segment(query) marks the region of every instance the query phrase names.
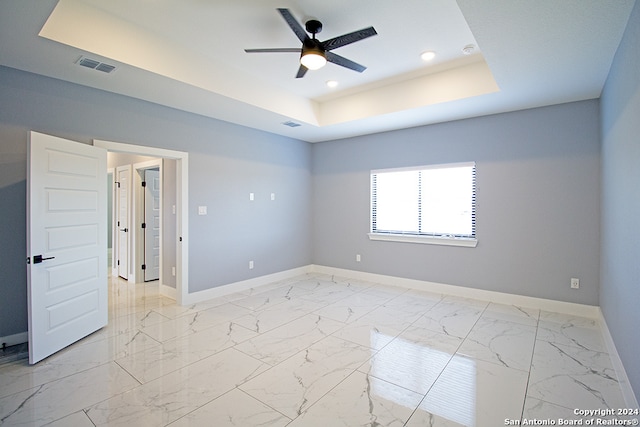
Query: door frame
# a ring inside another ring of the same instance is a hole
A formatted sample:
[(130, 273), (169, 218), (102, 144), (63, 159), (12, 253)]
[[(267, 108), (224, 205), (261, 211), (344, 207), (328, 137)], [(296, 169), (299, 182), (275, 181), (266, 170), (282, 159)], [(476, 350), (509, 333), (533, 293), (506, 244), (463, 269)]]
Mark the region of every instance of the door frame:
[(188, 179), (188, 153), (180, 151), (144, 146), (101, 140), (93, 140), (93, 146), (104, 148), (108, 151), (113, 152), (126, 153), (161, 158), (166, 158), (176, 160), (177, 175), (176, 192), (176, 203), (177, 207), (176, 211), (177, 233), (179, 237), (176, 241), (176, 302), (181, 306), (186, 299), (189, 292), (189, 264), (188, 225), (189, 227), (188, 205), (189, 186)]
[(111, 218), (111, 224), (108, 220), (107, 228), (111, 227), (111, 234), (107, 236), (111, 245), (111, 254), (108, 253), (108, 257), (111, 257), (110, 273), (112, 277), (115, 277), (117, 274), (115, 263), (113, 262), (116, 251), (114, 246), (117, 242), (116, 238), (115, 217), (116, 212), (115, 211), (116, 204), (115, 199), (116, 192), (115, 185), (116, 180), (115, 175), (115, 168), (107, 168), (107, 177), (111, 176), (111, 195), (110, 193), (111, 200), (111, 204), (107, 203), (107, 209), (112, 211), (110, 212)]

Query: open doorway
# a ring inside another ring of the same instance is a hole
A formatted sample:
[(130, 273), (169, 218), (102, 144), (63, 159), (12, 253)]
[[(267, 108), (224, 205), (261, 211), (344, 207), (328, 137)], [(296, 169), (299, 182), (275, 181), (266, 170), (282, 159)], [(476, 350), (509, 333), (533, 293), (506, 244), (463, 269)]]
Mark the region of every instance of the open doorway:
[[(138, 283), (143, 282), (159, 281), (163, 285), (172, 285), (166, 280), (170, 277), (161, 273), (161, 264), (163, 264), (163, 244), (176, 245), (176, 235), (164, 236), (162, 222), (163, 216), (169, 218), (175, 222), (175, 215), (162, 215), (165, 208), (162, 180), (175, 181), (176, 177), (170, 175), (163, 177), (163, 167), (164, 159), (156, 158), (132, 164), (133, 175), (132, 186), (132, 202), (131, 213), (135, 226), (131, 234), (132, 242), (130, 259), (133, 264), (131, 271), (132, 282)], [(175, 266), (175, 259), (164, 259), (171, 264)], [(113, 153), (109, 153), (110, 158)], [(170, 198), (175, 199), (175, 195)]]
[[(113, 183), (115, 207), (115, 213), (113, 218), (115, 233), (115, 239), (113, 243), (115, 264), (112, 268), (115, 274), (124, 279), (135, 282), (135, 276), (131, 274), (130, 268), (134, 265), (131, 258), (132, 251), (131, 228), (131, 215), (130, 211), (131, 207), (131, 164), (120, 164), (120, 161), (115, 161), (115, 168), (116, 172)], [(108, 155), (108, 163), (110, 156), (113, 163), (113, 156)]]
[(108, 245), (107, 249), (108, 269), (107, 271), (110, 273), (113, 267), (113, 243), (114, 239), (113, 222), (113, 201), (114, 195), (113, 182), (115, 181), (114, 176), (115, 172), (113, 168), (108, 168), (107, 171), (107, 239)]
[[(122, 157), (130, 156), (131, 174), (130, 185), (133, 190), (129, 191), (129, 217), (134, 224), (146, 222), (140, 220), (144, 215), (144, 190), (136, 191), (136, 187), (142, 189), (142, 183), (147, 170), (157, 170), (160, 175), (160, 182), (168, 183), (159, 194), (166, 194), (167, 187), (173, 187), (173, 195), (158, 203), (164, 206), (161, 212), (171, 212), (173, 227), (160, 234), (160, 250), (167, 248), (174, 260), (170, 263), (163, 263), (163, 255), (158, 258), (159, 276), (161, 293), (176, 300), (181, 305), (188, 293), (188, 246), (183, 244), (187, 235), (188, 225), (187, 205), (188, 191), (188, 153), (162, 149), (105, 141), (94, 140), (94, 145), (107, 149), (110, 154)], [(130, 242), (128, 247), (134, 255), (128, 258), (133, 260), (128, 267), (126, 280), (137, 282), (143, 281), (144, 275), (144, 244), (137, 244), (144, 241), (144, 234), (141, 227), (136, 226), (131, 232), (127, 231)], [(117, 264), (112, 267), (112, 275), (118, 275)], [(112, 215), (116, 216), (116, 207), (114, 206)], [(161, 237), (172, 235), (172, 239)], [(114, 205), (118, 202), (114, 195)], [(114, 242), (117, 237), (114, 229)], [(114, 187), (114, 193), (117, 187), (117, 183)], [(168, 221), (163, 221), (165, 227)], [(166, 174), (171, 174), (170, 179)]]
[(148, 282), (160, 279), (161, 263), (171, 261), (163, 258), (162, 243), (168, 236), (163, 236), (163, 213), (164, 208), (162, 188), (162, 184), (160, 166), (140, 170), (143, 187), (142, 191), (143, 195), (142, 200), (143, 225), (141, 230), (143, 234), (142, 239), (143, 265), (143, 281)]
[(136, 282), (146, 282), (159, 281), (161, 295), (176, 299), (176, 290), (177, 258), (176, 247), (179, 242), (179, 237), (177, 233), (177, 171), (175, 159), (157, 158), (133, 164), (133, 202), (132, 209), (134, 221), (137, 226), (132, 234), (134, 252), (131, 257), (134, 261), (133, 274)]

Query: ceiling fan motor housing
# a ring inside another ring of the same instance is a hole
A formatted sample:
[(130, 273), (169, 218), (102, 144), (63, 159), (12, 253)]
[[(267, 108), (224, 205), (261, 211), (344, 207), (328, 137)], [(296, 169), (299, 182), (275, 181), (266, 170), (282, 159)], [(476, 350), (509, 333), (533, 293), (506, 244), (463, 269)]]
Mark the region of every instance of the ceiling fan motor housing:
[(305, 52), (315, 51), (316, 52), (324, 52), (325, 50), (322, 45), (322, 44), (319, 40), (315, 39), (310, 39), (308, 38), (304, 40), (303, 45), (302, 54), (304, 55)]

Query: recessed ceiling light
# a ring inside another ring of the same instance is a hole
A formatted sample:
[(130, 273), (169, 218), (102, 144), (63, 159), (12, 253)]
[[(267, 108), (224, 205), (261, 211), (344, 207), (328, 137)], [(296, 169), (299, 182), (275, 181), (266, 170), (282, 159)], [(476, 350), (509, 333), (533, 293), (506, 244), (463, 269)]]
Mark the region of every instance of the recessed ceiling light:
[(330, 88), (334, 88), (338, 86), (338, 81), (332, 80), (328, 80), (326, 83), (326, 85)]
[(431, 51), (426, 51), (421, 54), (421, 59), (425, 61), (429, 61), (435, 58), (436, 55), (435, 52)]

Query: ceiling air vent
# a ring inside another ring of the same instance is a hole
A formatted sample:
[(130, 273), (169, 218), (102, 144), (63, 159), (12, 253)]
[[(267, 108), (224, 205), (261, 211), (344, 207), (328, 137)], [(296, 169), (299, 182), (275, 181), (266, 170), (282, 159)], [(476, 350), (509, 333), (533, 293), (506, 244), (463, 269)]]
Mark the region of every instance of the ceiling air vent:
[(76, 63), (77, 64), (84, 67), (100, 71), (105, 73), (109, 73), (113, 72), (116, 68), (115, 66), (105, 63), (96, 60), (81, 56)]
[(291, 121), (287, 121), (282, 123), (284, 125), (293, 128), (301, 126), (301, 124)]
[(110, 73), (115, 70), (115, 66), (110, 65), (105, 63), (100, 63), (95, 69), (106, 73)]

